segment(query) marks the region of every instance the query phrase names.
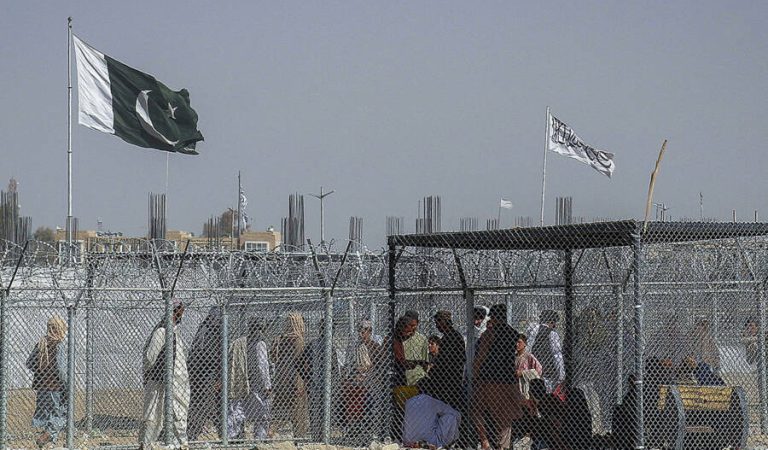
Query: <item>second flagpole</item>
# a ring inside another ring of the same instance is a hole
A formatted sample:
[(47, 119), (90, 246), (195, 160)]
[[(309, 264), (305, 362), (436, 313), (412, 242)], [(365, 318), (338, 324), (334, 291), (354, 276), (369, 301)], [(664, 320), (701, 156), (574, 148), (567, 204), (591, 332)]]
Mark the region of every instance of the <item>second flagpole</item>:
[(546, 112), (545, 141), (543, 162), (542, 179), (542, 191), (540, 213), (540, 226), (544, 226), (544, 213), (545, 191), (546, 170), (547, 160), (547, 152), (549, 133), (550, 113), (550, 109), (547, 105)]

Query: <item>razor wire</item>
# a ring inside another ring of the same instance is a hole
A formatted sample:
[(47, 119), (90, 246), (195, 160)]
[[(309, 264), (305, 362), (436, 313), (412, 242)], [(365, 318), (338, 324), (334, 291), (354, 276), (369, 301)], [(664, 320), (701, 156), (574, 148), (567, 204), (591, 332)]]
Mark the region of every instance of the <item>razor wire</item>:
[[(305, 253), (210, 252), (196, 249), (185, 254), (161, 250), (171, 248), (155, 241), (128, 253), (82, 253), (74, 264), (64, 264), (56, 248), (32, 241), (26, 247), (2, 242), (0, 285), (11, 288), (4, 299), (3, 358), (6, 445), (13, 448), (33, 448), (40, 430), (31, 425), (38, 400), (27, 358), (39, 342), (52, 315), (66, 320), (72, 313), (73, 371), (73, 443), (77, 446), (134, 446), (140, 443), (146, 418), (147, 378), (142, 362), (153, 334), (163, 325), (167, 306), (176, 300), (185, 306), (176, 345), (183, 346), (188, 379), (173, 379), (171, 402), (187, 402), (186, 436), (178, 436), (178, 444), (223, 442), (233, 445), (274, 439), (361, 446), (388, 438), (416, 446), (426, 442), (406, 442), (407, 404), (414, 393), (433, 393), (461, 416), (453, 445), (468, 449), (484, 443), (477, 432), (480, 422), (490, 445), (536, 446), (545, 441), (552, 447), (572, 448), (632, 446), (639, 403), (643, 403), (644, 435), (648, 447), (718, 446), (723, 437), (746, 431), (750, 443), (761, 442), (766, 419), (765, 322), (766, 239), (759, 237), (727, 238), (713, 234), (697, 241), (644, 244), (639, 251), (643, 270), (638, 288), (644, 300), (644, 324), (638, 336), (634, 298), (636, 252), (628, 245), (571, 250), (568, 260), (563, 249), (484, 249), (402, 246), (395, 249), (395, 289), (389, 292), (388, 253), (338, 254), (316, 247)], [(572, 328), (567, 371), (570, 390), (545, 385), (542, 399), (535, 381), (505, 440), (507, 416), (484, 405), (505, 397), (507, 406), (518, 401), (517, 395), (472, 364), (480, 353), (495, 371), (514, 359), (514, 348), (496, 349), (483, 338), (493, 306), (495, 319), (527, 337), (535, 348), (543, 315), (555, 312), (557, 342), (564, 351), (566, 318)], [(418, 354), (405, 369), (397, 366), (397, 342), (402, 318), (416, 313), (418, 335), (402, 352)], [(639, 348), (643, 348), (644, 391), (639, 402), (634, 376)], [(536, 426), (552, 422), (572, 439), (564, 443), (555, 435), (539, 436)], [(450, 316), (452, 333), (436, 322)], [(737, 421), (741, 405), (746, 413), (746, 426)], [(267, 356), (259, 379), (258, 355)], [(461, 379), (446, 383), (445, 372)], [(68, 431), (64, 427), (57, 439), (62, 443)], [(430, 337), (438, 346), (430, 353)], [(475, 323), (475, 312), (485, 317)]]

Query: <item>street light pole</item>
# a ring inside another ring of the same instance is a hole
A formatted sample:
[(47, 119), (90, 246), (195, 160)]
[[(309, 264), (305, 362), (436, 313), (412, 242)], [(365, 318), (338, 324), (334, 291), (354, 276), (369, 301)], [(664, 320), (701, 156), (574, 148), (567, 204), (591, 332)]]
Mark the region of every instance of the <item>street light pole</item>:
[(324, 198), (334, 193), (335, 189), (328, 192), (323, 193), (323, 188), (321, 185), (320, 190), (320, 194), (314, 194), (310, 193), (308, 194), (320, 200), (320, 244), (323, 248), (325, 243), (324, 236), (324, 211), (323, 204)]

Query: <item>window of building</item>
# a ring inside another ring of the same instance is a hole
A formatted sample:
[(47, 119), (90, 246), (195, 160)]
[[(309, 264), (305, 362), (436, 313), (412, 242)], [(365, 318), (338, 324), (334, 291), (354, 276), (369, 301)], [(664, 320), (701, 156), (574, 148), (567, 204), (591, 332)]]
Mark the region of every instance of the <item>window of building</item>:
[(245, 250), (252, 252), (269, 252), (269, 243), (262, 241), (245, 241)]

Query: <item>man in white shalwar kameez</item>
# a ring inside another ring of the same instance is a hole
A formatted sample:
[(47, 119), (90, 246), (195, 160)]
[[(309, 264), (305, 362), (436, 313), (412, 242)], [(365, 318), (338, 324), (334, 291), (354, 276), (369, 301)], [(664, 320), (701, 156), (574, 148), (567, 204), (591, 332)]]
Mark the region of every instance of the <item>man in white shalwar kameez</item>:
[(264, 440), (268, 438), (271, 415), (271, 402), (270, 398), (272, 388), (269, 357), (266, 343), (263, 336), (267, 324), (253, 317), (249, 323), (248, 334), (235, 340), (230, 347), (229, 382), (229, 394), (230, 402), (227, 428), (229, 439), (245, 438), (245, 421), (254, 421), (254, 430), (253, 434), (255, 439)]
[[(163, 320), (153, 331), (145, 347), (143, 358), (144, 384), (144, 403), (143, 418), (139, 436), (140, 449), (149, 450), (159, 439), (164, 427), (165, 384), (164, 380), (165, 372), (165, 321)], [(173, 422), (171, 427), (173, 436), (169, 440), (172, 444), (184, 447), (188, 446), (187, 429), (187, 417), (190, 400), (190, 391), (185, 349), (183, 343), (179, 325), (184, 311), (184, 305), (174, 300), (173, 322), (174, 326), (174, 333), (173, 346), (174, 351), (172, 380)]]

